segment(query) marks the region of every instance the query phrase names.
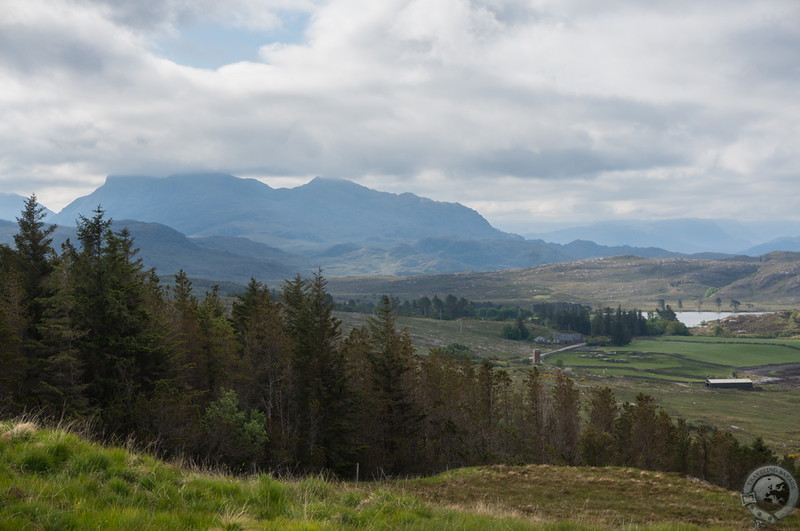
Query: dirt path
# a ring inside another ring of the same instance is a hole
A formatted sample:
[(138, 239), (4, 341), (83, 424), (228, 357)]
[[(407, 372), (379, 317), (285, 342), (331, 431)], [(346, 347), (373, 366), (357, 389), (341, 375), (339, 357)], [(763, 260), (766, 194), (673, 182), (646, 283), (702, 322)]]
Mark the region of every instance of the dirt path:
[(767, 380), (763, 383), (787, 385), (795, 387), (800, 387), (800, 363), (788, 363), (790, 364), (771, 365), (759, 366), (743, 368), (739, 369), (739, 372), (760, 376)]

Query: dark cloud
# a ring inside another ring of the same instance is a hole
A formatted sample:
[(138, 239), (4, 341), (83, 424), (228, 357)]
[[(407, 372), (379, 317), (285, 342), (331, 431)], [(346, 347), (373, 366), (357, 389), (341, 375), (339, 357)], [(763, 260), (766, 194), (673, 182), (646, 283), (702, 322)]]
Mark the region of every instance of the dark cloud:
[[(612, 217), (643, 211), (666, 217), (672, 209), (701, 209), (711, 215), (747, 198), (752, 204), (796, 211), (798, 194), (786, 193), (797, 174), (796, 126), (799, 35), (797, 17), (773, 15), (797, 12), (791, 0), (738, 1), (723, 10), (715, 0), (654, 4), (631, 0), (609, 3), (580, 0), (471, 0), (394, 2), (253, 0), (210, 1), (9, 0), (14, 8), (0, 23), (0, 179), (17, 189), (25, 178), (41, 183), (64, 183), (47, 189), (69, 201), (68, 189), (83, 190), (110, 173), (165, 174), (205, 169), (262, 176), (338, 176), (481, 206), (489, 212), (577, 217), (590, 209)], [(241, 48), (206, 68), (194, 68), (162, 50), (169, 38), (190, 44), (188, 26), (201, 36), (219, 25), (234, 33), (239, 27), (255, 28)], [(301, 13), (293, 38), (259, 47), (259, 30), (284, 23), (286, 12)], [(558, 197), (559, 209), (553, 208), (542, 195)]]
[(584, 149), (568, 148), (562, 149), (538, 150), (522, 148), (513, 148), (494, 151), (475, 161), (475, 168), (490, 175), (499, 175), (530, 178), (548, 179), (579, 178), (594, 177), (603, 172), (637, 170), (676, 165), (684, 162), (677, 158), (668, 157), (663, 153), (634, 153), (616, 154)]
[(64, 28), (26, 27), (13, 26), (4, 26), (0, 32), (0, 64), (23, 75), (30, 75), (34, 73), (49, 74), (55, 71), (67, 71), (83, 74), (103, 71), (107, 56), (105, 52), (86, 36), (76, 35), (72, 32), (60, 31)]

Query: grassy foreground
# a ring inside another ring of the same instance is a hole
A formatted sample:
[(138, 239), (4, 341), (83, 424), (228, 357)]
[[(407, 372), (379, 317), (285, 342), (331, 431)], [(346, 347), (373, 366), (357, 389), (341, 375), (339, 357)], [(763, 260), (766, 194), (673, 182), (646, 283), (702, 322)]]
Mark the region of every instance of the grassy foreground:
[[(72, 432), (60, 429), (39, 429), (32, 423), (0, 422), (0, 529), (213, 529), (236, 530), (267, 529), (504, 529), (556, 529), (560, 530), (607, 529), (748, 529), (751, 523), (734, 493), (674, 475), (615, 468), (596, 469), (543, 466), (508, 467), (504, 466), (454, 470), (431, 478), (388, 481), (376, 483), (345, 483), (323, 478), (279, 480), (267, 475), (239, 478), (178, 466), (118, 447), (105, 447), (89, 442)], [(793, 515), (780, 526), (789, 529), (800, 527), (800, 516)]]

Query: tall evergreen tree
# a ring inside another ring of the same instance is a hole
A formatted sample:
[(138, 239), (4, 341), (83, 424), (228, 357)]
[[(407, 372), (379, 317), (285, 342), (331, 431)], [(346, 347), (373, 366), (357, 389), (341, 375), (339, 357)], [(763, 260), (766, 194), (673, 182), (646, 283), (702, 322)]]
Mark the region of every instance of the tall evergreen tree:
[(574, 382), (559, 372), (552, 390), (553, 417), (552, 436), (552, 445), (556, 448), (562, 462), (571, 465), (576, 463), (578, 454), (578, 447), (580, 432), (580, 397), (578, 389), (574, 386)]
[(233, 324), (240, 350), (243, 372), (234, 378), (234, 385), (243, 403), (243, 407), (256, 409), (264, 413), (267, 421), (267, 431), (273, 451), (281, 453), (283, 459), (287, 458), (284, 452), (289, 435), (290, 418), (288, 409), (292, 383), (291, 364), (289, 341), (283, 326), (280, 304), (273, 299), (269, 288), (252, 278), (244, 293), (239, 295), (233, 305)]
[(524, 381), (525, 417), (525, 435), (527, 442), (527, 459), (535, 463), (541, 463), (545, 461), (546, 449), (548, 442), (548, 434), (550, 430), (551, 414), (551, 406), (538, 368), (534, 367), (527, 375)]
[(300, 468), (307, 470), (327, 469), (342, 473), (353, 473), (351, 444), (353, 429), (351, 422), (353, 414), (352, 394), (348, 384), (346, 359), (340, 345), (341, 338), (340, 323), (333, 315), (333, 301), (326, 291), (326, 281), (319, 271), (311, 279), (303, 279), (299, 275), (285, 283), (283, 291), (283, 307), (285, 315), (285, 329), (290, 341), (292, 353), (293, 399), (293, 416), (295, 423), (296, 458)]
[(25, 202), (21, 216), (17, 218), (18, 232), (14, 238), (25, 297), (24, 302), (32, 329), (30, 335), (37, 336), (35, 328), (40, 320), (43, 312), (41, 299), (47, 295), (47, 279), (53, 270), (55, 261), (55, 253), (52, 247), (52, 235), (56, 228), (56, 225), (46, 225), (44, 221), (46, 215), (44, 207), (38, 204), (36, 196), (32, 195)]
[(77, 229), (81, 250), (67, 246), (74, 279), (73, 295), (75, 303), (71, 314), (72, 328), (85, 332), (77, 341), (85, 376), (87, 398), (92, 406), (99, 408), (106, 429), (114, 433), (127, 434), (135, 430), (135, 403), (142, 393), (147, 394), (164, 375), (166, 357), (160, 335), (163, 331), (147, 304), (148, 298), (154, 287), (149, 285), (154, 279), (144, 271), (130, 235), (125, 229), (115, 233), (111, 229), (111, 220), (106, 218), (103, 210), (98, 206), (92, 218), (79, 217)]
[(22, 283), (16, 270), (12, 269), (10, 262), (15, 259), (10, 248), (0, 244), (0, 307), (0, 407), (9, 414), (16, 414), (23, 410), (29, 402), (25, 394), (30, 388), (32, 378), (36, 376), (35, 367), (25, 348), (29, 321), (26, 315)]
[(421, 415), (413, 399), (411, 372), (414, 366), (414, 349), (407, 330), (398, 331), (391, 303), (388, 296), (383, 296), (377, 310), (377, 315), (368, 319), (367, 326), (371, 347), (369, 358), (372, 371), (374, 396), (376, 402), (374, 411), (379, 423), (379, 430), (376, 434), (376, 444), (385, 454), (386, 470), (393, 472), (408, 469), (412, 464), (408, 446), (418, 429)]
[(63, 417), (77, 417), (91, 413), (85, 393), (87, 385), (84, 380), (84, 368), (79, 349), (80, 339), (85, 335), (84, 331), (73, 326), (72, 320), (76, 304), (74, 293), (75, 281), (69, 256), (64, 256), (50, 278), (51, 296), (45, 300), (42, 318), (38, 328), (40, 338), (39, 347), (42, 357), (38, 380), (32, 388), (41, 406), (51, 413)]

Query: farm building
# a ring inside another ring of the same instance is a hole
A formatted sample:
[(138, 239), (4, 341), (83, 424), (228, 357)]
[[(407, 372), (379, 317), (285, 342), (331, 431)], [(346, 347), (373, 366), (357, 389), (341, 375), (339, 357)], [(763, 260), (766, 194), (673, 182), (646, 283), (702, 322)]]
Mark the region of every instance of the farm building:
[(705, 386), (712, 388), (723, 388), (746, 389), (754, 389), (753, 381), (749, 379), (714, 379), (710, 378), (706, 380)]
[(582, 334), (578, 333), (553, 333), (553, 343), (560, 344), (566, 344), (577, 343), (582, 340)]

